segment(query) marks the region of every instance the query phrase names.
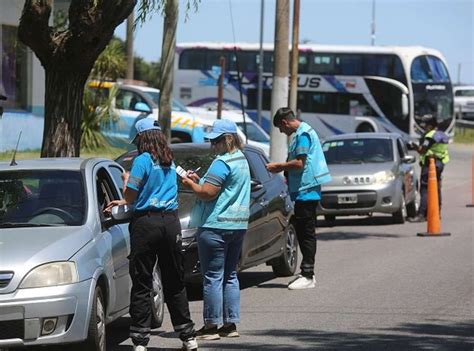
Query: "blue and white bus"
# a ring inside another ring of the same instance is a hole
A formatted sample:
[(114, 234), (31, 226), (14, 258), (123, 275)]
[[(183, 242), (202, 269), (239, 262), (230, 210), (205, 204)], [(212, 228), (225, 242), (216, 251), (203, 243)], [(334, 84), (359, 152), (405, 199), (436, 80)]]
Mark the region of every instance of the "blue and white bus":
[[(420, 122), (421, 117), (427, 114), (435, 115), (441, 128), (452, 136), (455, 122), (454, 118), (452, 85), (444, 57), (436, 50), (422, 47), (370, 46), (337, 46), (300, 44), (299, 50), (297, 109), (300, 117), (317, 129), (321, 136), (363, 131), (398, 132), (415, 139), (423, 132)], [(185, 43), (177, 45), (174, 78), (174, 97), (189, 106), (215, 106), (217, 99), (218, 66), (220, 56), (226, 57), (224, 104), (233, 109), (241, 107), (236, 57), (237, 52), (242, 80), (243, 103), (247, 113), (256, 120), (259, 53), (259, 44), (205, 43)], [(273, 45), (264, 45), (263, 66), (263, 113), (262, 126), (269, 131), (273, 61)]]

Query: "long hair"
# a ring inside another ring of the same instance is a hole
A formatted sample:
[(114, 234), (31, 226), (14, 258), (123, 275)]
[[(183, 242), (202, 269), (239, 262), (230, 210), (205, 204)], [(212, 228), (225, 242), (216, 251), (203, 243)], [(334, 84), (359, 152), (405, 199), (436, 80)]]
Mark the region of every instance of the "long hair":
[(237, 133), (227, 133), (220, 137), (219, 143), (223, 143), (225, 146), (227, 152), (232, 152), (238, 149), (243, 151), (243, 145), (241, 140)]
[(139, 134), (137, 138), (137, 147), (139, 155), (145, 152), (150, 153), (155, 163), (158, 162), (163, 166), (171, 166), (173, 159), (173, 154), (168, 144), (164, 135), (160, 130), (152, 129)]

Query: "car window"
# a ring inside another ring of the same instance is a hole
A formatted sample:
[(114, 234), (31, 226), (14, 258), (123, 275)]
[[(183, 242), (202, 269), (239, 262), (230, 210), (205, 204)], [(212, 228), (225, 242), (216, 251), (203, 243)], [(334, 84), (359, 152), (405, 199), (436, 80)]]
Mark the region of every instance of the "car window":
[(0, 226), (21, 226), (25, 227), (32, 226), (74, 226), (81, 225), (85, 220), (85, 214), (86, 202), (82, 177), (80, 171), (38, 170), (28, 170), (26, 171), (16, 171), (0, 172)]
[(98, 208), (99, 213), (102, 219), (104, 215), (103, 211), (107, 205), (109, 203), (113, 200), (119, 199), (119, 196), (116, 190), (110, 175), (104, 167), (98, 169), (95, 177), (96, 185), (96, 201)]
[(356, 139), (347, 139), (331, 141), (326, 141), (323, 145), (323, 149), (327, 163), (330, 164), (346, 164), (369, 163), (389, 162), (393, 161), (393, 148), (391, 139), (371, 138), (358, 138)]
[(397, 147), (400, 160), (401, 159), (405, 158), (406, 152), (405, 146), (401, 139), (398, 138), (397, 141)]
[(256, 152), (250, 150), (246, 150), (245, 153), (250, 166), (252, 178), (256, 179), (263, 183), (271, 179), (271, 174), (266, 170), (265, 163), (266, 163), (260, 154)]
[(115, 105), (117, 109), (121, 109), (135, 111), (135, 107), (136, 103), (140, 102), (144, 103), (148, 105), (144, 98), (135, 92), (120, 89), (117, 93)]
[(121, 168), (116, 166), (109, 166), (108, 169), (116, 185), (119, 189), (122, 195), (123, 195), (123, 185), (122, 174), (123, 172)]

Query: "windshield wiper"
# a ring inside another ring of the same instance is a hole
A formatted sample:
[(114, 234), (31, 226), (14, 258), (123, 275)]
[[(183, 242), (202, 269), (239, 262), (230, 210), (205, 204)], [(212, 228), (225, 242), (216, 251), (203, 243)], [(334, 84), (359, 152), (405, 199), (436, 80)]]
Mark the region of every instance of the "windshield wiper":
[(60, 224), (56, 224), (38, 223), (28, 223), (18, 222), (20, 223), (12, 222), (3, 222), (5, 223), (0, 223), (0, 228), (6, 228), (25, 227), (46, 227), (57, 226), (61, 226)]

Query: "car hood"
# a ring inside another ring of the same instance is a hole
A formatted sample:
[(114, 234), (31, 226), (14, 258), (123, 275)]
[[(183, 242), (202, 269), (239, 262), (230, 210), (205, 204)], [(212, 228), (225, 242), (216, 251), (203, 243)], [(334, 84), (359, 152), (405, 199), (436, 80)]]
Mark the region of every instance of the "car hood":
[(0, 293), (4, 293), (15, 290), (17, 286), (26, 273), (35, 267), (42, 264), (55, 261), (63, 261), (67, 260), (71, 257), (82, 247), (92, 239), (92, 232), (86, 227), (36, 227), (34, 228), (6, 228), (0, 229), (0, 271), (10, 271), (14, 272), (14, 277), (11, 283), (4, 289), (0, 289)]

